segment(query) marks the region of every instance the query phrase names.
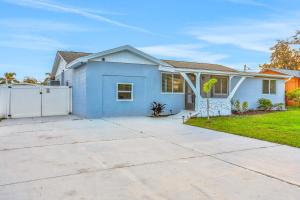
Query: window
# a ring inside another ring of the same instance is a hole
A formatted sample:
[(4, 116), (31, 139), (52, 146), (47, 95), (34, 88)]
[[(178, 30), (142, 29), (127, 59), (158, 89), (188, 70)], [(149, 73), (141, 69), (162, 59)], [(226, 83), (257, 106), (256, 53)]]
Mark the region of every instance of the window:
[(227, 95), (228, 93), (228, 78), (226, 77), (213, 77), (217, 79), (217, 82), (215, 86), (214, 87), (213, 94), (216, 95)]
[(133, 87), (132, 83), (118, 83), (117, 86), (117, 100), (120, 101), (132, 101), (133, 99)]
[(162, 92), (167, 93), (171, 93), (172, 91), (172, 74), (168, 74), (164, 73), (162, 75)]
[(183, 91), (183, 81), (184, 83), (183, 77), (179, 74), (173, 74), (173, 92), (176, 93), (182, 93)]
[(263, 94), (276, 94), (276, 80), (263, 80)]
[(183, 93), (184, 91), (184, 81), (183, 77), (179, 74), (174, 74), (162, 73), (162, 83), (161, 81), (162, 87), (162, 92), (165, 93)]

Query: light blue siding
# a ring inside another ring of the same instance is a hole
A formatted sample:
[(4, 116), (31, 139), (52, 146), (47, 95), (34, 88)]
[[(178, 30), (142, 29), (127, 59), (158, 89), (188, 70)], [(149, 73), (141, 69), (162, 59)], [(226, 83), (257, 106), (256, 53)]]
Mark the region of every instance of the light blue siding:
[[(154, 101), (166, 104), (165, 114), (169, 114), (172, 109), (172, 113), (177, 113), (184, 109), (185, 105), (184, 94), (163, 94), (161, 91), (161, 73), (156, 65), (134, 64), (103, 62), (90, 62), (76, 69), (73, 70), (73, 113), (77, 115), (89, 118), (94, 118), (110, 116), (126, 116), (151, 115), (150, 104)], [(233, 98), (242, 101), (247, 101), (251, 110), (257, 108), (257, 102), (259, 98), (268, 98), (274, 103), (284, 103), (285, 99), (284, 86), (285, 80), (276, 80), (277, 92), (275, 95), (271, 95), (262, 94), (262, 78), (247, 78), (240, 86)], [(133, 101), (117, 101), (117, 83), (133, 83)], [(237, 83), (240, 77), (233, 77), (231, 85), (231, 91)]]
[[(105, 75), (101, 77), (103, 86), (102, 91), (102, 116), (120, 116), (124, 113), (129, 116), (140, 115), (147, 115), (148, 111), (149, 105), (144, 103), (147, 96), (146, 83), (146, 77), (142, 76), (117, 76)], [(132, 84), (133, 90), (133, 101), (117, 101), (117, 83), (128, 83)]]
[(80, 116), (86, 117), (86, 107), (87, 103), (86, 92), (86, 67), (80, 67), (82, 68), (74, 69), (73, 79), (72, 82), (73, 82), (72, 97), (72, 101), (73, 113)]
[[(170, 113), (171, 109), (173, 114), (179, 112), (184, 109), (184, 94), (161, 94), (161, 76), (157, 66), (153, 65), (133, 64), (102, 62), (91, 62), (85, 65), (86, 72), (84, 86), (80, 86), (74, 82), (76, 78), (74, 78), (73, 83), (74, 98), (79, 98), (78, 94), (86, 94), (86, 97), (79, 101), (74, 99), (75, 104), (73, 104), (74, 109), (74, 113), (78, 112), (82, 115), (89, 118), (94, 118), (106, 116), (119, 116), (142, 115), (150, 115), (150, 105), (153, 101), (157, 101), (166, 104), (166, 113)], [(127, 102), (121, 101), (117, 101), (116, 94), (116, 84), (120, 82), (133, 83), (133, 94), (134, 98), (133, 101)], [(78, 76), (78, 73), (75, 69), (74, 73), (74, 77)], [(77, 106), (86, 107), (86, 111), (82, 108), (78, 109)], [(81, 87), (86, 87), (86, 92), (85, 90)], [(81, 104), (78, 102), (85, 102)]]
[[(257, 104), (258, 99), (263, 98), (271, 99), (272, 103), (285, 103), (285, 81), (281, 79), (277, 79), (276, 82), (276, 94), (263, 94), (262, 91), (262, 82), (263, 78), (247, 78), (241, 85), (235, 94), (233, 98), (233, 99), (238, 100), (242, 101), (240, 102), (247, 101), (249, 104), (249, 108), (252, 109), (256, 109), (258, 105)], [(233, 80), (234, 86), (232, 83), (233, 88), (239, 78), (235, 78), (237, 79)]]

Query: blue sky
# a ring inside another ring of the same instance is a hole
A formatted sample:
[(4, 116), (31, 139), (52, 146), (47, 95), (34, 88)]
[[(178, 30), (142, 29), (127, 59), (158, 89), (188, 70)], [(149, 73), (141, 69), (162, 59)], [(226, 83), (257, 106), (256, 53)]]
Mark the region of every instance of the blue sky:
[(12, 71), (17, 73), (17, 78), (21, 79), (25, 76), (32, 76), (43, 80), (45, 73), (51, 71), (54, 58), (57, 50), (68, 50), (90, 52), (97, 52), (122, 45), (129, 44), (159, 58), (204, 62), (223, 64), (240, 70), (245, 63), (252, 69), (257, 69), (258, 65), (267, 62), (270, 56), (269, 49), (277, 39), (284, 39), (294, 34), (296, 30), (300, 28), (300, 0), (294, 0), (267, 0), (263, 1), (255, 0), (212, 0), (208, 1), (192, 0), (187, 1), (161, 0), (142, 1), (138, 0), (114, 1), (105, 0), (0, 0), (0, 76), (5, 72)]

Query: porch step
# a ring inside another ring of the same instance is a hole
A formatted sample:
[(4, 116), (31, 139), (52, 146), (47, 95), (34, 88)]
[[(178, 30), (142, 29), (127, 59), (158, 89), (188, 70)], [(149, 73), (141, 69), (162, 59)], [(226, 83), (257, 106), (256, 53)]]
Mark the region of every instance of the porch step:
[(183, 117), (183, 115), (185, 120), (196, 114), (196, 112), (191, 110), (182, 110), (182, 111), (176, 114), (177, 115), (174, 115), (170, 116), (174, 119), (182, 119)]

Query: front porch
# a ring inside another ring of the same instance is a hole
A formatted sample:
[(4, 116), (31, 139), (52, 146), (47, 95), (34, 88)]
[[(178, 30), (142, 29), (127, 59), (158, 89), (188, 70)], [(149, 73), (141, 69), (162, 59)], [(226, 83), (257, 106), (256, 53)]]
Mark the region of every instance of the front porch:
[(211, 71), (205, 70), (183, 69), (171, 69), (171, 71), (167, 69), (162, 70), (162, 73), (167, 73), (180, 74), (183, 79), (184, 83), (185, 105), (185, 110), (190, 110), (193, 116), (203, 117), (207, 117), (207, 95), (203, 91), (203, 84), (212, 78), (219, 80), (212, 90), (210, 94), (209, 109), (210, 116), (222, 116), (231, 115), (231, 102), (234, 96), (238, 89), (248, 76), (239, 72), (233, 72)]
[[(199, 72), (186, 72), (181, 71), (179, 72), (184, 79), (186, 84), (185, 89), (186, 87), (185, 94), (185, 98), (186, 110), (190, 107), (191, 104), (194, 104), (195, 115), (201, 117), (207, 117), (207, 95), (203, 91), (203, 84), (212, 78), (219, 80), (210, 93), (209, 110), (211, 116), (220, 116), (231, 115), (231, 100), (241, 84), (243, 83), (246, 78), (245, 76), (239, 76), (237, 82), (233, 85), (233, 77), (237, 77), (237, 75), (227, 74), (223, 74)], [(189, 101), (194, 99), (194, 102)]]

